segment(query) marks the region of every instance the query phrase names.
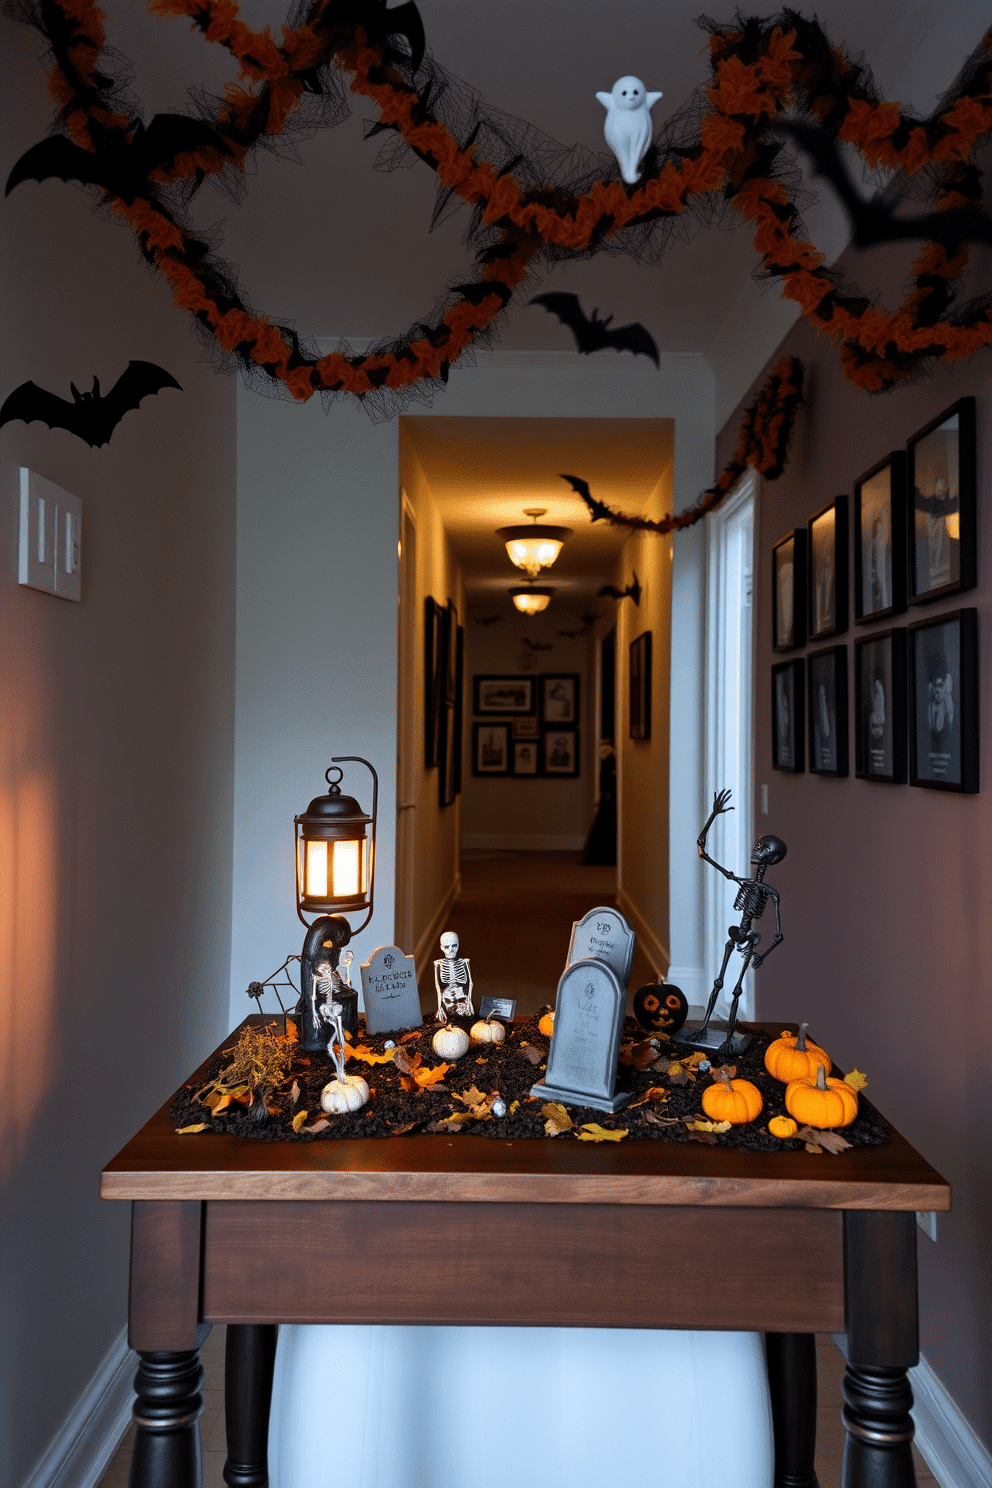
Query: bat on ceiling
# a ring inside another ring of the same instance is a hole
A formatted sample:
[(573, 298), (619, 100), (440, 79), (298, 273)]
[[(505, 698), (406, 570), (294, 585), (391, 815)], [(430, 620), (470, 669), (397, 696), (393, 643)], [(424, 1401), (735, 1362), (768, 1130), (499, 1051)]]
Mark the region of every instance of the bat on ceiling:
[(379, 44), (391, 36), (401, 35), (405, 37), (410, 48), (412, 69), (416, 73), (423, 59), (426, 41), (422, 19), (415, 3), (411, 0), (388, 10), (384, 0), (339, 0), (328, 13), (331, 22), (347, 22), (361, 26), (371, 44)]
[(93, 448), (108, 443), (121, 420), (128, 411), (138, 408), (143, 398), (169, 387), (182, 391), (181, 385), (170, 374), (154, 364), (132, 360), (108, 393), (101, 396), (98, 379), (94, 376), (92, 391), (81, 393), (70, 383), (73, 401), (68, 401), (30, 381), (21, 384), (7, 398), (0, 409), (0, 425), (20, 419), (26, 423), (41, 419), (51, 429), (62, 428), (82, 439)]
[(775, 128), (790, 136), (800, 148), (812, 157), (814, 173), (829, 180), (849, 216), (853, 244), (860, 249), (890, 241), (903, 240), (936, 241), (950, 250), (963, 241), (992, 245), (992, 216), (976, 206), (958, 206), (911, 217), (897, 217), (891, 207), (876, 200), (866, 201), (856, 188), (845, 166), (835, 136), (823, 127), (794, 120), (776, 121)]
[(536, 642), (525, 636), (522, 639), (522, 645), (527, 648), (532, 652), (538, 652), (553, 650), (553, 642), (546, 643)]
[(577, 296), (573, 294), (552, 292), (536, 296), (527, 303), (540, 305), (553, 314), (572, 331), (578, 352), (588, 354), (607, 348), (647, 356), (659, 367), (659, 356), (656, 344), (647, 330), (638, 322), (609, 329), (613, 316), (600, 319), (595, 308), (590, 318), (584, 314)]
[(611, 584), (603, 586), (598, 592), (599, 597), (611, 597), (619, 601), (629, 596), (634, 602), (635, 606), (639, 606), (642, 589), (635, 571), (632, 582), (622, 590)]
[(5, 196), (23, 181), (56, 178), (66, 182), (76, 179), (86, 185), (95, 185), (127, 203), (149, 192), (149, 176), (156, 171), (168, 171), (181, 154), (212, 148), (229, 157), (231, 151), (217, 132), (204, 123), (184, 115), (156, 114), (146, 128), (139, 120), (135, 127), (132, 140), (128, 142), (118, 133), (97, 151), (81, 148), (63, 135), (53, 135), (27, 150), (15, 164), (7, 180)]
[(488, 627), (501, 621), (503, 617), (499, 614), (488, 616), (472, 616), (473, 623), (484, 627)]

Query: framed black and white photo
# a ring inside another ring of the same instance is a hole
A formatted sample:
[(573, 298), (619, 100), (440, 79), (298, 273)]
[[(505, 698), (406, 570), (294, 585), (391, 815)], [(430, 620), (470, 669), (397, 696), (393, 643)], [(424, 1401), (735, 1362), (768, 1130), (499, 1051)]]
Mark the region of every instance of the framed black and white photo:
[(977, 609), (969, 608), (947, 613), (910, 627), (908, 634), (910, 785), (974, 794), (979, 789), (978, 730)]
[(537, 739), (540, 734), (539, 719), (535, 716), (526, 716), (512, 719), (512, 736), (514, 740), (521, 739)]
[(453, 603), (449, 600), (446, 611), (445, 618), (443, 651), (444, 663), (445, 701), (452, 704), (456, 702), (457, 684), (457, 611)]
[(473, 680), (474, 686), (474, 714), (479, 715), (495, 715), (510, 716), (534, 714), (536, 695), (535, 677), (525, 675), (476, 675)]
[(845, 632), (848, 625), (848, 543), (847, 498), (842, 494), (826, 505), (808, 521), (808, 640), (816, 640)]
[(907, 483), (909, 494), (909, 600), (916, 604), (956, 592), (974, 588), (977, 582), (976, 529), (976, 471), (975, 398), (964, 397), (914, 435), (907, 445)]
[(577, 776), (579, 772), (579, 746), (577, 729), (544, 729), (541, 740), (541, 773), (547, 776)]
[(904, 610), (906, 606), (905, 560), (906, 462), (903, 451), (893, 451), (855, 482), (853, 523), (854, 535), (854, 597), (856, 622), (860, 624), (881, 619)]
[(444, 634), (447, 612), (429, 596), (424, 601), (424, 749), (425, 767), (429, 769), (438, 766), (441, 748), (442, 703), (444, 682), (442, 675)]
[(805, 667), (801, 657), (772, 666), (772, 768), (800, 774), (804, 769), (804, 756), (805, 718), (804, 714), (805, 682)]
[(456, 675), (455, 712), (454, 727), (455, 737), (454, 752), (454, 792), (456, 796), (461, 793), (462, 785), (464, 741), (464, 628), (459, 625), (456, 629), (455, 657)]
[(906, 718), (906, 632), (902, 627), (875, 634), (855, 642), (854, 663), (855, 771), (858, 778), (902, 785), (907, 779)]
[(510, 726), (506, 723), (477, 722), (473, 726), (473, 774), (478, 776), (489, 775), (506, 775), (510, 773), (511, 754)]
[(512, 743), (513, 755), (513, 765), (512, 772), (514, 776), (537, 776), (539, 772), (539, 740), (535, 738), (522, 740), (514, 739)]
[(645, 632), (630, 643), (629, 651), (629, 738), (636, 740), (646, 740), (651, 738), (651, 679), (652, 657), (652, 632)]
[(846, 778), (849, 770), (848, 749), (847, 651), (845, 645), (838, 645), (807, 655), (807, 681), (809, 772)]
[(772, 548), (772, 588), (773, 650), (785, 651), (804, 645), (806, 637), (806, 529), (799, 528), (786, 535)]
[(578, 723), (579, 691), (579, 674), (542, 674), (539, 679), (540, 713), (543, 724), (572, 725)]

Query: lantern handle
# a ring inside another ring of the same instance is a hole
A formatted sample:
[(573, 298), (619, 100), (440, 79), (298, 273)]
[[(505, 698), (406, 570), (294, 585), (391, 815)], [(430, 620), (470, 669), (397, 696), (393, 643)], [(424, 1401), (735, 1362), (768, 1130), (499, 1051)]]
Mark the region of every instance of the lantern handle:
[[(340, 783), (343, 778), (344, 771), (332, 764), (325, 772), (325, 779), (329, 788), (329, 794), (333, 796), (340, 794)], [(331, 777), (332, 773), (336, 773), (337, 779), (332, 781)]]
[[(378, 780), (377, 772), (370, 762), (359, 756), (332, 757), (332, 764), (340, 764), (346, 762), (362, 763), (369, 771), (373, 780), (372, 824), (372, 835), (370, 853), (369, 878), (369, 901), (368, 912), (362, 924), (352, 930), (352, 935), (356, 935), (368, 925), (372, 917), (374, 905), (374, 890), (376, 861), (376, 839)], [(325, 772), (325, 780), (330, 772)], [(342, 770), (340, 774), (342, 779), (344, 774)]]

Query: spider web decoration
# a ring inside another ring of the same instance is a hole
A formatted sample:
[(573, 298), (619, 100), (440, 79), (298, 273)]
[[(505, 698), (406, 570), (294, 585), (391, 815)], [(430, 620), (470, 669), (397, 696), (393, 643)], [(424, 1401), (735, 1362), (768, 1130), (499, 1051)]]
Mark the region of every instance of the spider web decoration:
[[(753, 224), (758, 276), (780, 284), (815, 329), (839, 343), (842, 370), (858, 387), (879, 392), (920, 375), (936, 362), (967, 358), (992, 343), (992, 295), (956, 304), (970, 242), (925, 243), (913, 266), (913, 283), (900, 309), (887, 312), (823, 260), (802, 227), (795, 155), (774, 129), (780, 115), (801, 118), (854, 145), (869, 168), (896, 172), (939, 211), (981, 202), (981, 176), (970, 157), (992, 128), (992, 53), (986, 36), (943, 105), (926, 120), (881, 98), (867, 67), (833, 46), (819, 25), (788, 9), (766, 19), (739, 16), (728, 26), (708, 20), (712, 81), (671, 117), (651, 145), (636, 186), (624, 185), (614, 160), (558, 145), (532, 126), (488, 106), (428, 55), (422, 59), (388, 30), (411, 5), (388, 11), (383, 0), (297, 0), (278, 43), (268, 29), (255, 33), (241, 21), (234, 0), (148, 0), (153, 14), (185, 18), (237, 61), (240, 76), (219, 99), (200, 93), (191, 100), (194, 115), (216, 132), (221, 147), (192, 148), (164, 168), (150, 168), (136, 194), (99, 188), (102, 208), (130, 225), (147, 260), (168, 279), (177, 305), (191, 313), (222, 363), (234, 357), (252, 383), (295, 398), (357, 396), (375, 419), (390, 417), (414, 397), (428, 399), (445, 384), (451, 364), (488, 340), (517, 290), (539, 267), (604, 252), (624, 254), (645, 265), (657, 264), (675, 237), (740, 217)], [(208, 174), (237, 195), (246, 163), (257, 148), (284, 151), (293, 138), (342, 121), (348, 109), (341, 73), (352, 74), (351, 94), (373, 101), (380, 115), (368, 132), (387, 133), (377, 167), (392, 170), (411, 153), (437, 173), (436, 223), (461, 201), (472, 209), (464, 240), (476, 259), (474, 279), (448, 287), (425, 318), (405, 333), (356, 356), (345, 344), (325, 356), (296, 332), (253, 311), (232, 268), (188, 221), (189, 200)], [(134, 143), (141, 109), (129, 92), (124, 64), (107, 49), (102, 15), (93, 0), (13, 0), (12, 13), (41, 33), (49, 54), (51, 91), (60, 108), (55, 127), (83, 149), (118, 156)]]

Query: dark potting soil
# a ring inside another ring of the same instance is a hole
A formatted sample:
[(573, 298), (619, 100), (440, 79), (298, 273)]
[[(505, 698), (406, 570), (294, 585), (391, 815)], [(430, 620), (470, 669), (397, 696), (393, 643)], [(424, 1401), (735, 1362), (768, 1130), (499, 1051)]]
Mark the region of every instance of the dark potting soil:
[[(459, 1132), (503, 1139), (545, 1138), (544, 1099), (529, 1097), (533, 1085), (542, 1078), (550, 1041), (539, 1033), (537, 1016), (513, 1023), (502, 1045), (472, 1046), (459, 1062), (450, 1065), (441, 1083), (412, 1091), (402, 1088), (400, 1069), (393, 1063), (370, 1064), (351, 1057), (346, 1072), (362, 1074), (371, 1089), (370, 1103), (353, 1113), (325, 1117), (320, 1105), (321, 1089), (336, 1076), (330, 1056), (297, 1054), (286, 1079), (271, 1093), (263, 1120), (236, 1103), (215, 1117), (194, 1096), (230, 1062), (230, 1050), (215, 1057), (203, 1085), (189, 1083), (177, 1094), (171, 1109), (177, 1130), (205, 1122), (206, 1130), (266, 1141), (299, 1141), (420, 1134), (467, 1110), (455, 1096), (473, 1089), (487, 1097), (498, 1090), (507, 1114), (440, 1128), (447, 1136)], [(766, 1130), (771, 1117), (785, 1114), (785, 1086), (765, 1072), (763, 1053), (774, 1035), (740, 1026), (754, 1035), (748, 1048), (733, 1059), (737, 1077), (751, 1081), (761, 1092), (765, 1106), (755, 1121), (718, 1134), (691, 1132), (684, 1122), (706, 1118), (701, 1107), (701, 1096), (713, 1072), (696, 1072), (694, 1079), (681, 1069), (665, 1070), (665, 1062), (687, 1059), (694, 1051), (676, 1041), (659, 1040), (656, 1051), (646, 1047), (650, 1037), (630, 1017), (625, 1020), (617, 1090), (632, 1092), (634, 1101), (650, 1089), (664, 1091), (666, 1096), (607, 1115), (588, 1107), (570, 1106), (566, 1109), (574, 1127), (556, 1140), (575, 1140), (585, 1123), (628, 1133), (624, 1140), (697, 1141), (756, 1151), (801, 1150), (802, 1139), (777, 1139)], [(368, 1036), (362, 1019), (354, 1043), (381, 1054), (390, 1037), (412, 1062), (419, 1053), (424, 1069), (441, 1065), (430, 1044), (437, 1026), (432, 1020), (414, 1033)], [(852, 1147), (876, 1146), (889, 1141), (886, 1121), (861, 1092), (857, 1119), (841, 1133)], [(293, 1118), (307, 1112), (299, 1132), (293, 1129)], [(711, 1055), (714, 1068), (730, 1061)], [(638, 1069), (653, 1052), (659, 1058)], [(324, 1121), (319, 1132), (304, 1129)], [(294, 1081), (300, 1094), (292, 1099)]]

